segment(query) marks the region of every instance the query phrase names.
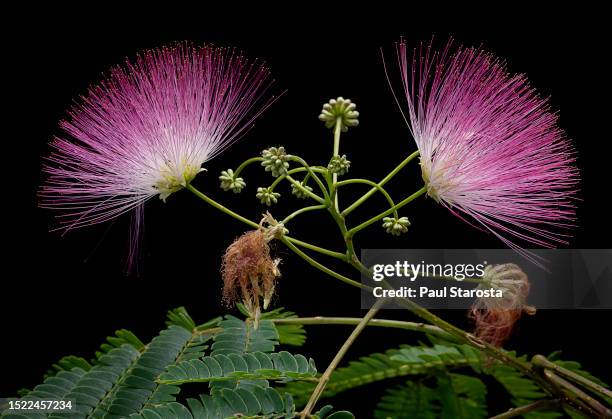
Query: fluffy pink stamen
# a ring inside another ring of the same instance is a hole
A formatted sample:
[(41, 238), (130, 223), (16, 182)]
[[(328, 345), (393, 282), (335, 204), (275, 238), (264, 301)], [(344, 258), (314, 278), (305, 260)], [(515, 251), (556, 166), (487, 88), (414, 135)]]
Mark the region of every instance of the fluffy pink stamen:
[(69, 118), (61, 123), (63, 134), (54, 139), (51, 153), (44, 168), (49, 178), (41, 190), (41, 206), (60, 210), (60, 228), (67, 229), (103, 222), (139, 207), (154, 195), (164, 198), (182, 183), (192, 179), (204, 163), (223, 151), (250, 128), (254, 120), (274, 99), (266, 94), (272, 82), (268, 69), (257, 61), (250, 61), (234, 50), (181, 43), (144, 52), (132, 62), (113, 68), (106, 79), (89, 89), (88, 93), (79, 99), (69, 113)]
[(405, 117), (421, 155), (421, 164), (429, 195), (464, 220), (472, 220), (501, 239), (508, 246), (518, 249), (517, 240), (541, 247), (553, 247), (559, 244), (567, 244), (567, 230), (575, 221), (575, 196), (578, 177), (573, 147), (557, 124), (557, 117), (551, 110), (548, 100), (539, 96), (523, 75), (509, 74), (504, 63), (491, 54), (477, 48), (453, 47), (451, 40), (442, 51), (434, 51), (431, 45), (414, 48), (410, 54), (404, 41), (397, 45), (397, 55), (408, 111)]

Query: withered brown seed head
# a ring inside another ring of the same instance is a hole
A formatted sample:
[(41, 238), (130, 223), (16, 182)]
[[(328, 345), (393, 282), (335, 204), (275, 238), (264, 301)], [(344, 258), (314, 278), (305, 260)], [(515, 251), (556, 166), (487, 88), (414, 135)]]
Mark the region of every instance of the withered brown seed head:
[(501, 346), (510, 336), (516, 323), (520, 318), (523, 312), (530, 315), (535, 314), (535, 308), (526, 304), (530, 286), (527, 275), (516, 265), (512, 264), (487, 266), (484, 278), (490, 281), (490, 285), (499, 289), (504, 293), (504, 298), (483, 298), (476, 300), (469, 313), (469, 317), (474, 321), (475, 325), (474, 335), (484, 341), (496, 346)]
[(249, 310), (258, 311), (260, 297), (269, 300), (274, 290), (276, 280), (279, 275), (277, 264), (270, 254), (270, 248), (261, 229), (248, 232), (237, 238), (227, 249), (223, 257), (221, 273), (223, 281), (223, 299), (228, 305), (233, 303), (240, 298)]

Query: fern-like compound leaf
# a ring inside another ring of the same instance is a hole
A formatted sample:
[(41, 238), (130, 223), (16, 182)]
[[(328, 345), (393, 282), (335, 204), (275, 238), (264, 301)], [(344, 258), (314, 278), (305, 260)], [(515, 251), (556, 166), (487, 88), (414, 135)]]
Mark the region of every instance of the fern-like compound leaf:
[[(401, 376), (425, 374), (440, 370), (469, 366), (478, 368), (482, 362), (482, 356), (470, 347), (466, 345), (456, 345), (452, 346), (434, 345), (433, 347), (423, 346), (403, 346), (398, 349), (392, 349), (382, 353), (376, 353), (350, 362), (348, 366), (340, 368), (334, 371), (323, 395), (325, 397), (330, 397), (340, 392), (374, 382)], [(285, 385), (285, 390), (292, 394), (300, 407), (305, 403), (314, 389), (315, 384), (308, 382), (292, 382)]]
[(301, 355), (293, 355), (285, 351), (268, 354), (261, 352), (246, 353), (242, 355), (231, 353), (227, 355), (221, 354), (183, 361), (168, 367), (166, 371), (159, 376), (158, 383), (179, 385), (184, 383), (203, 382), (216, 382), (226, 380), (274, 380), (279, 381), (315, 379), (316, 371), (313, 359), (308, 359)]
[(436, 378), (435, 385), (427, 385), (423, 381), (415, 382), (410, 381), (403, 385), (389, 389), (383, 396), (378, 404), (374, 415), (375, 419), (432, 419), (436, 418), (449, 419), (477, 419), (487, 417), (486, 402), (486, 386), (477, 378), (459, 374), (453, 374), (439, 373)]
[(138, 414), (131, 415), (130, 419), (174, 419), (178, 418), (185, 419), (218, 419), (237, 418), (270, 419), (291, 418), (295, 417), (295, 406), (290, 395), (286, 394), (282, 395), (274, 388), (254, 386), (248, 389), (241, 388), (237, 389), (222, 389), (214, 391), (211, 395), (201, 395), (197, 398), (187, 398), (187, 406), (174, 402), (148, 407)]
[(273, 324), (270, 320), (262, 320), (256, 329), (252, 322), (246, 322), (228, 314), (218, 325), (222, 330), (214, 335), (214, 342), (212, 345), (212, 355), (244, 354), (250, 352), (273, 352), (278, 343), (278, 334)]

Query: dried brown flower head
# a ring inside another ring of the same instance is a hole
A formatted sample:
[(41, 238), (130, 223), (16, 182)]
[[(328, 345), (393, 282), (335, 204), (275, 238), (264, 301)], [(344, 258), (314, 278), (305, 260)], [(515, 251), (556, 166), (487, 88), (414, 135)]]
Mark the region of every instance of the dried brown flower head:
[(479, 298), (472, 306), (469, 314), (475, 323), (475, 336), (495, 346), (501, 346), (509, 337), (515, 324), (520, 318), (523, 312), (531, 315), (535, 313), (535, 308), (526, 304), (530, 286), (527, 276), (516, 264), (489, 265), (485, 269), (483, 286), (496, 288), (502, 291), (503, 298)]
[(263, 299), (264, 310), (267, 307), (274, 293), (276, 281), (280, 274), (278, 267), (279, 260), (271, 257), (270, 250), (264, 229), (250, 231), (237, 238), (227, 249), (223, 257), (222, 267), (223, 291), (223, 300), (230, 305), (240, 299), (254, 319), (258, 319), (260, 311), (260, 299)]

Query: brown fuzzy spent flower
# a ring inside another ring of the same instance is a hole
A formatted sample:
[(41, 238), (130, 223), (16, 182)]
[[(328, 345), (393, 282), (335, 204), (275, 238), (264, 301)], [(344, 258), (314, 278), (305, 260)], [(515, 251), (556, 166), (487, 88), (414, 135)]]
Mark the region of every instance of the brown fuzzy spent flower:
[(485, 268), (482, 287), (491, 287), (501, 290), (503, 294), (503, 298), (479, 298), (472, 306), (469, 314), (475, 323), (475, 336), (495, 346), (501, 346), (509, 337), (515, 324), (520, 318), (523, 312), (530, 315), (535, 314), (536, 309), (526, 304), (526, 300), (529, 293), (530, 285), (527, 275), (516, 265), (510, 263), (499, 265), (490, 265)]
[(223, 257), (222, 267), (223, 291), (223, 299), (226, 303), (230, 304), (240, 299), (254, 319), (258, 320), (260, 311), (260, 298), (263, 298), (264, 309), (267, 307), (274, 293), (276, 280), (281, 275), (278, 266), (279, 260), (274, 260), (270, 254), (270, 249), (263, 229), (258, 229), (244, 234), (235, 240), (227, 249)]

